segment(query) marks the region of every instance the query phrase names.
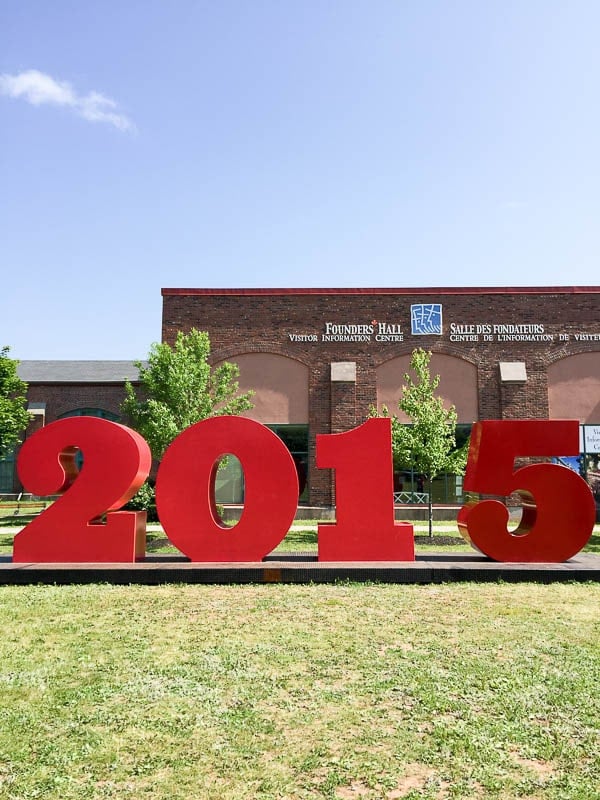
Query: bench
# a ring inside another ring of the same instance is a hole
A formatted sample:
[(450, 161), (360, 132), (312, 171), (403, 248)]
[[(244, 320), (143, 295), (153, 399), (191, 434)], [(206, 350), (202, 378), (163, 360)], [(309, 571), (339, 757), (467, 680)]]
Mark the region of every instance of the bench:
[[(14, 517), (32, 517), (42, 512), (47, 506), (51, 504), (52, 499), (43, 499), (35, 498), (31, 495), (19, 494), (21, 495), (0, 495), (0, 519)], [(9, 497), (14, 499), (3, 499)]]

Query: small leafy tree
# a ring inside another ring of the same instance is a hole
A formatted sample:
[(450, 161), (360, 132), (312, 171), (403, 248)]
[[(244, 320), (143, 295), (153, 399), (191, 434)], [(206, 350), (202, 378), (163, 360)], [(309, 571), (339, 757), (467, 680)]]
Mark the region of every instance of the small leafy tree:
[(218, 415), (237, 415), (252, 407), (251, 392), (240, 394), (237, 379), (239, 372), (237, 365), (226, 362), (213, 369), (208, 362), (210, 351), (210, 342), (208, 334), (192, 328), (189, 333), (178, 332), (174, 345), (154, 343), (150, 349), (147, 368), (137, 361), (142, 398), (138, 398), (136, 391), (128, 380), (125, 386), (126, 397), (120, 410), (131, 420), (132, 426), (146, 439), (155, 459), (160, 460), (168, 446), (178, 434), (191, 425), (206, 418)]
[[(455, 407), (445, 408), (441, 397), (435, 395), (440, 379), (439, 375), (432, 377), (429, 368), (431, 353), (420, 348), (413, 351), (410, 366), (416, 376), (415, 380), (406, 372), (401, 398), (397, 407), (410, 419), (410, 424), (402, 424), (396, 416), (392, 416), (392, 447), (395, 468), (402, 470), (412, 470), (423, 475), (428, 487), (429, 525), (429, 538), (433, 535), (432, 481), (445, 472), (464, 474), (468, 449), (468, 442), (461, 448), (456, 447), (456, 433), (457, 415)], [(383, 415), (388, 416), (388, 411), (384, 406)]]
[(9, 347), (5, 346), (0, 349), (0, 458), (6, 456), (14, 446), (20, 443), (22, 433), (25, 429), (30, 419), (30, 415), (26, 409), (26, 400), (27, 384), (18, 377), (17, 371), (18, 361), (9, 358)]

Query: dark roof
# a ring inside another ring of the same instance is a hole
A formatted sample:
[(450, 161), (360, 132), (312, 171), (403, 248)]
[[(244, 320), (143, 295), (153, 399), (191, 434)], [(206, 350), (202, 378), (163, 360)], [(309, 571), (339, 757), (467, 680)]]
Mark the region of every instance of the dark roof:
[(176, 295), (222, 296), (228, 295), (239, 296), (322, 295), (373, 295), (418, 296), (444, 295), (531, 294), (536, 295), (559, 294), (600, 294), (600, 286), (580, 286), (528, 287), (440, 287), (418, 288), (413, 287), (405, 288), (364, 288), (360, 287), (348, 288), (161, 288), (161, 296)]
[[(136, 382), (138, 378), (138, 370), (133, 361), (95, 361), (85, 360), (73, 361), (65, 360), (29, 361), (23, 360), (18, 364), (17, 371), (20, 378), (28, 383), (124, 383), (125, 379)], [(147, 362), (142, 362), (145, 366)]]

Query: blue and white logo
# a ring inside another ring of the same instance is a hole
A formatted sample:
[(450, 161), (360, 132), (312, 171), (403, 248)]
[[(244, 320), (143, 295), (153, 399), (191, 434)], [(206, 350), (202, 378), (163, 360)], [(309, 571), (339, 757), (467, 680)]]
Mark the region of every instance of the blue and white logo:
[(415, 304), (411, 305), (411, 333), (414, 335), (442, 335), (442, 305), (438, 303), (428, 303), (424, 304)]

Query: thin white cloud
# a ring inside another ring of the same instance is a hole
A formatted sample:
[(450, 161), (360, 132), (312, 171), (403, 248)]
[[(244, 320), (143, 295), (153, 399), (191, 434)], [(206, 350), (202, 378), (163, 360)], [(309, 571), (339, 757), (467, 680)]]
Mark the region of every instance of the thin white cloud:
[(128, 117), (117, 112), (117, 105), (115, 101), (95, 91), (83, 95), (77, 94), (68, 82), (58, 81), (48, 75), (37, 70), (27, 70), (16, 75), (0, 74), (0, 94), (17, 99), (22, 99), (34, 106), (46, 104), (67, 107), (79, 116), (91, 122), (104, 122), (122, 131), (135, 131), (135, 126)]
[(528, 207), (528, 205), (525, 201), (513, 199), (515, 200), (511, 200), (505, 201), (500, 204), (500, 208), (503, 210), (514, 211), (524, 209)]

